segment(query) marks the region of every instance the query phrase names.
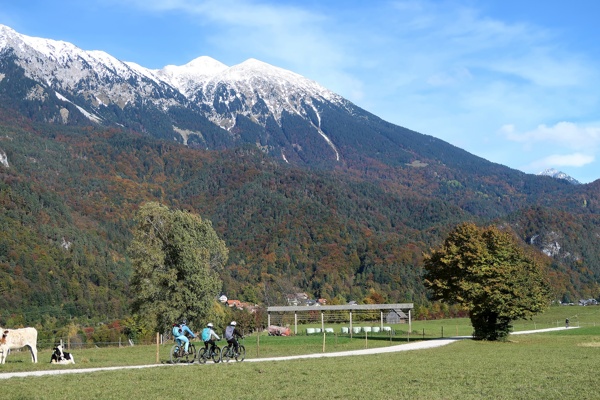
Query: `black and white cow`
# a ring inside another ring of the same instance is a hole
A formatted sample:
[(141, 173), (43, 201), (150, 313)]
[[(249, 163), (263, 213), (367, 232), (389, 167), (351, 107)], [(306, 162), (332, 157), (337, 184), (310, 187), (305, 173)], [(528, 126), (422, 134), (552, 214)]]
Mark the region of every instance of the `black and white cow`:
[(74, 358), (72, 354), (67, 352), (63, 351), (62, 345), (58, 344), (53, 350), (53, 352), (51, 358), (51, 363), (56, 364), (75, 364)]

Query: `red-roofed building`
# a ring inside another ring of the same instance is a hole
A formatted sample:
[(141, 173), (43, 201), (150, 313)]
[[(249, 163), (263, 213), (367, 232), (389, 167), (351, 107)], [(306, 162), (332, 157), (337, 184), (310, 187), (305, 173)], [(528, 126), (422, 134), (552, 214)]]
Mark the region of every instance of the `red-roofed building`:
[(228, 299), (225, 303), (227, 306), (232, 308), (234, 307), (239, 309), (243, 309), (242, 304), (239, 300)]

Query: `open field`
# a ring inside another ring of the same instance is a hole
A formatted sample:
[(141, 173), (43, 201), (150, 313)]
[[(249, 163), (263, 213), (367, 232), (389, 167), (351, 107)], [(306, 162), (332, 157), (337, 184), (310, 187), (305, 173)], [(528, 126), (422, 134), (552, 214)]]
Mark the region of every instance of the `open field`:
[[(557, 307), (535, 321), (536, 325), (563, 320), (568, 316), (574, 326), (579, 321), (582, 328), (548, 333), (512, 336), (508, 343), (494, 343), (465, 340), (438, 348), (389, 354), (305, 360), (175, 366), (168, 366), (137, 370), (123, 370), (82, 374), (9, 379), (1, 381), (3, 398), (76, 398), (91, 398), (116, 399), (134, 397), (147, 399), (162, 398), (166, 396), (205, 396), (250, 399), (304, 398), (439, 399), (480, 399), (484, 398), (507, 399), (596, 399), (600, 388), (597, 377), (600, 357), (600, 307)], [(137, 346), (125, 348), (108, 348), (74, 351), (77, 363), (74, 368), (87, 368), (105, 366), (150, 364), (155, 362), (155, 346)], [(290, 338), (260, 336), (260, 357), (318, 352), (322, 351), (322, 338), (301, 336)], [(68, 366), (49, 366), (49, 351), (40, 354), (40, 364), (32, 365), (26, 353), (10, 354), (6, 365), (0, 367), (0, 372), (72, 368)], [(364, 347), (364, 338), (354, 339), (345, 343), (338, 337), (338, 343), (327, 343), (327, 351), (338, 351)], [(256, 358), (255, 338), (245, 339), (249, 358)], [(413, 330), (441, 327), (432, 321), (423, 321), (425, 328), (413, 324)], [(388, 340), (368, 340), (368, 345), (390, 345)], [(161, 347), (161, 361), (166, 361), (167, 345)], [(462, 320), (436, 321), (455, 326)]]

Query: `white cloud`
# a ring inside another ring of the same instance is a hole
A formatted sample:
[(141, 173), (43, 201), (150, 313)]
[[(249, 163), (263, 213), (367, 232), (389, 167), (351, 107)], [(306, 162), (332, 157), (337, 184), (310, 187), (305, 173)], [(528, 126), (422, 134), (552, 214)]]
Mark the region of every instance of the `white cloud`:
[(156, 13), (172, 12), (189, 16), (187, 23), (198, 24), (198, 33), (202, 39), (221, 55), (226, 54), (227, 60), (219, 59), (229, 65), (241, 62), (251, 57), (288, 69), (324, 83), (319, 76), (328, 76), (346, 84), (358, 79), (344, 72), (343, 66), (352, 62), (348, 59), (353, 56), (343, 50), (350, 39), (345, 32), (337, 33), (339, 21), (331, 21), (336, 16), (323, 11), (323, 7), (310, 7), (301, 3), (259, 0), (120, 0), (141, 10)]
[(554, 168), (567, 167), (582, 167), (592, 163), (595, 161), (595, 157), (591, 155), (579, 153), (572, 153), (574, 154), (556, 155), (551, 155), (535, 161), (526, 166), (524, 169), (530, 171), (540, 171), (549, 168), (556, 167)]
[(506, 125), (501, 128), (501, 133), (509, 140), (521, 143), (528, 147), (541, 143), (559, 145), (572, 149), (579, 150), (585, 149), (590, 150), (596, 149), (600, 144), (600, 127), (594, 127), (580, 126), (571, 122), (560, 122), (551, 127), (544, 124), (539, 125), (536, 129), (525, 132), (518, 132), (514, 125)]
[(514, 168), (530, 163), (546, 166), (584, 166), (590, 177), (596, 176), (594, 156), (600, 149), (600, 125), (597, 118), (597, 110), (600, 99), (598, 63), (566, 25), (542, 25), (547, 21), (534, 14), (491, 14), (494, 9), (473, 1), (397, 0), (374, 2), (350, 2), (346, 8), (341, 2), (316, 2), (261, 0), (118, 0), (102, 0), (134, 6), (141, 11), (187, 16), (186, 23), (198, 26), (198, 37), (203, 39), (201, 50), (230, 66), (250, 56), (307, 76), (379, 116), (393, 123), (438, 137), (473, 153)]
[(472, 75), (467, 68), (461, 67), (463, 68), (456, 68), (450, 71), (446, 72), (437, 73), (431, 76), (427, 79), (427, 83), (433, 86), (447, 86), (460, 84), (466, 80), (472, 79)]

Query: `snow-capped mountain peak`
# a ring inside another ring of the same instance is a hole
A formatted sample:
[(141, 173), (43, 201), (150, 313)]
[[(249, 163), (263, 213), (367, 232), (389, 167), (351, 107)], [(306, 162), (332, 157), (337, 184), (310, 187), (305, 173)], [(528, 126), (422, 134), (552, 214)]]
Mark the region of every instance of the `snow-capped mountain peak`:
[[(87, 119), (96, 123), (114, 123), (142, 130), (153, 130), (157, 136), (188, 142), (189, 138), (203, 146), (208, 142), (206, 128), (206, 120), (230, 132), (229, 139), (210, 139), (211, 143), (245, 140), (254, 142), (265, 152), (279, 152), (286, 161), (292, 152), (302, 153), (311, 146), (324, 146), (328, 157), (340, 161), (340, 154), (334, 140), (322, 130), (322, 113), (340, 108), (351, 114), (354, 106), (343, 98), (313, 81), (298, 74), (252, 58), (230, 67), (210, 57), (198, 57), (183, 65), (168, 65), (161, 69), (148, 69), (136, 63), (122, 61), (101, 50), (85, 51), (70, 43), (21, 35), (8, 27), (0, 25), (0, 60), (20, 67), (9, 71), (14, 74), (13, 81), (23, 76), (30, 80), (23, 84), (27, 91), (20, 100), (44, 102), (49, 99), (60, 102), (48, 109), (46, 119), (69, 124), (69, 112), (75, 108)], [(238, 130), (234, 129), (238, 123), (254, 125), (253, 129), (265, 137), (261, 139), (240, 138)], [(303, 135), (315, 135), (310, 144), (302, 143), (306, 138), (289, 139), (297, 133), (288, 130), (286, 136), (283, 125), (287, 123), (302, 128)]]
[(152, 71), (159, 77), (178, 89), (182, 93), (187, 96), (191, 92), (197, 89), (204, 82), (208, 79), (221, 73), (230, 67), (208, 56), (202, 56), (192, 60), (186, 64), (180, 66), (174, 65), (167, 65), (161, 69)]
[(575, 184), (579, 184), (581, 183), (567, 174), (561, 171), (559, 171), (553, 168), (550, 168), (538, 173), (538, 175), (543, 176), (548, 176), (557, 179), (562, 179), (567, 181), (570, 183)]
[(315, 95), (331, 100), (335, 99), (337, 96), (332, 92), (313, 81), (303, 76), (288, 70), (271, 65), (253, 58), (251, 58), (243, 62), (228, 69), (223, 75), (223, 80), (252, 83), (263, 80), (267, 77), (271, 85), (275, 85), (303, 92), (306, 94)]
[(202, 56), (193, 60), (186, 64), (180, 66), (172, 65), (168, 65), (161, 69), (154, 71), (160, 76), (162, 76), (168, 79), (174, 79), (179, 80), (184, 79), (193, 79), (204, 78), (214, 76), (226, 70), (228, 66), (208, 56)]
[(315, 82), (298, 74), (252, 58), (231, 67), (205, 56), (197, 58), (182, 66), (169, 65), (159, 70), (151, 71), (157, 76), (179, 90), (193, 104), (206, 111), (208, 118), (214, 123), (229, 130), (236, 126), (236, 115), (244, 115), (264, 127), (270, 116), (279, 123), (283, 112), (299, 115), (306, 117), (307, 113), (318, 114), (314, 101), (341, 103), (343, 99)]

